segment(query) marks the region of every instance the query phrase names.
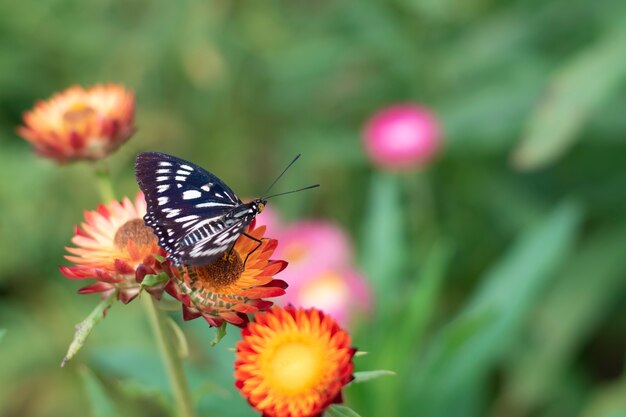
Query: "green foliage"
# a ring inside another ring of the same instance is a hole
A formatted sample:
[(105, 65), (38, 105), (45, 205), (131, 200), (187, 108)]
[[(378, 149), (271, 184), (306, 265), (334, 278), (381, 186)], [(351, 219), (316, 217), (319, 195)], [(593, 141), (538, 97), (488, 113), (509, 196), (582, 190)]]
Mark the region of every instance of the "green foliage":
[[(35, 156), (14, 130), (33, 103), (75, 83), (120, 82), (137, 91), (137, 134), (108, 159), (117, 197), (136, 195), (132, 164), (137, 151), (158, 150), (188, 158), (218, 174), (243, 197), (258, 195), (296, 152), (304, 154), (297, 167), (277, 185), (282, 191), (317, 182), (323, 185), (314, 192), (273, 200), (271, 206), (287, 219), (328, 218), (344, 227), (353, 238), (358, 265), (371, 282), (374, 306), (350, 327), (355, 346), (369, 354), (354, 358), (360, 376), (385, 368), (397, 375), (351, 385), (345, 390), (346, 406), (334, 405), (325, 415), (401, 416), (604, 417), (624, 415), (626, 330), (626, 236), (625, 43), (626, 2), (615, 0), (490, 1), (408, 0), (345, 2), (120, 1), (0, 1), (0, 203), (0, 415), (31, 417), (82, 415), (175, 416), (166, 376), (138, 301), (112, 308), (79, 353), (63, 370), (58, 369), (78, 322), (97, 306), (99, 297), (74, 294), (87, 283), (65, 279), (58, 271), (76, 223), (100, 202), (94, 167), (84, 162), (61, 167)], [(443, 123), (445, 146), (439, 158), (421, 172), (387, 173), (373, 168), (362, 150), (360, 135), (365, 120), (376, 110), (393, 102), (418, 102), (434, 110)], [(178, 304), (171, 314), (178, 353), (184, 356), (199, 415), (233, 417), (257, 416), (233, 386), (234, 348), (241, 334), (234, 327), (210, 350), (215, 331), (200, 320), (182, 323)], [(162, 277), (147, 276), (144, 285), (158, 285)]]
[(345, 406), (337, 405), (332, 405), (324, 414), (325, 417), (361, 417), (353, 410)]

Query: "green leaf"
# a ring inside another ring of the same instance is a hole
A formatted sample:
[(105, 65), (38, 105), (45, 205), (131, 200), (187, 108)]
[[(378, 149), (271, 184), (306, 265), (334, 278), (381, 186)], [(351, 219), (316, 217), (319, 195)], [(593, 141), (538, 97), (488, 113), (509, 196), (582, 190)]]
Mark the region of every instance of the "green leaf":
[[(380, 348), (376, 349), (377, 361), (373, 367), (400, 371), (405, 368), (407, 358), (414, 356), (418, 350), (422, 348), (422, 340), (427, 327), (434, 314), (448, 263), (452, 252), (447, 244), (443, 242), (437, 242), (429, 253), (424, 265), (412, 288), (406, 291), (407, 298), (402, 301), (402, 305), (406, 305), (408, 309), (401, 314), (403, 318), (397, 325), (398, 329), (394, 332), (393, 336), (386, 336)], [(398, 392), (406, 384), (407, 374), (403, 372), (400, 377), (379, 383), (374, 389), (378, 398), (375, 414), (388, 413), (392, 415), (399, 413)]]
[[(612, 224), (604, 230), (590, 234), (568, 263), (558, 274), (558, 280), (546, 295), (534, 317), (534, 323), (522, 353), (512, 359), (510, 375), (505, 389), (507, 398), (515, 398), (530, 406), (539, 406), (553, 400), (555, 396), (562, 396), (562, 389), (566, 384), (570, 376), (569, 371), (574, 365), (580, 351), (612, 309), (618, 307), (623, 301), (621, 295), (626, 288), (626, 282), (623, 278), (626, 272), (626, 264), (623, 260), (623, 253), (626, 246), (626, 224)], [(539, 337), (549, 333), (549, 338)]]
[(146, 275), (143, 280), (141, 284), (143, 286), (155, 286), (165, 282), (170, 278), (164, 273), (159, 273), (161, 274), (153, 275)]
[(579, 415), (582, 417), (626, 417), (626, 380), (623, 379), (615, 383), (605, 386), (600, 389), (594, 390), (593, 395), (590, 395), (582, 411)]
[(103, 417), (116, 416), (120, 415), (113, 402), (98, 379), (90, 369), (85, 366), (81, 366), (79, 370), (79, 374), (82, 380), (92, 411), (92, 417)]
[(67, 362), (75, 356), (77, 352), (81, 349), (92, 330), (99, 322), (103, 320), (105, 313), (117, 297), (117, 293), (115, 291), (104, 300), (102, 300), (86, 318), (75, 326), (75, 334), (66, 354), (60, 366), (64, 367)]
[(217, 327), (216, 328), (216, 337), (210, 342), (210, 346), (213, 347), (217, 345), (222, 339), (226, 334), (226, 329), (227, 323), (223, 322), (221, 326)]
[[(448, 415), (452, 417), (463, 414), (463, 408), (476, 392), (476, 387), (484, 386), (484, 379), (489, 371), (500, 361), (519, 335), (523, 324), (531, 309), (538, 301), (546, 284), (554, 275), (555, 270), (565, 258), (574, 242), (581, 215), (580, 209), (574, 203), (564, 203), (547, 216), (540, 224), (524, 233), (515, 244), (481, 281), (481, 285), (456, 320), (441, 332), (434, 344), (430, 356), (415, 370), (419, 373), (412, 391), (419, 393), (411, 398), (419, 405), (423, 416)], [(451, 409), (450, 401), (451, 397), (458, 400)], [(468, 321), (478, 324), (472, 328), (467, 326)]]
[(376, 370), (372, 371), (368, 371), (354, 372), (354, 378), (353, 383), (360, 383), (365, 382), (386, 376), (395, 376), (396, 374), (395, 372), (388, 370)]
[(161, 263), (165, 262), (166, 258), (160, 255), (156, 254), (152, 254), (152, 255), (155, 259)]
[(404, 224), (400, 199), (400, 178), (389, 173), (376, 172), (372, 181), (369, 203), (366, 214), (363, 237), (364, 243), (361, 262), (378, 298), (382, 296), (381, 305), (393, 295), (389, 290), (395, 288), (393, 284), (400, 276), (399, 272), (404, 251), (403, 238)]
[(360, 415), (350, 408), (346, 406), (333, 404), (329, 407), (324, 414), (324, 417), (360, 417)]
[(624, 54), (624, 45), (626, 41), (626, 26), (620, 21), (617, 30), (608, 31), (605, 36), (596, 43), (565, 63), (553, 76), (546, 90), (544, 98), (536, 107), (534, 112), (528, 122), (525, 134), (512, 156), (514, 165), (519, 168), (527, 170), (540, 168), (553, 162), (571, 147), (582, 129), (593, 114), (612, 97), (626, 77), (626, 54)]

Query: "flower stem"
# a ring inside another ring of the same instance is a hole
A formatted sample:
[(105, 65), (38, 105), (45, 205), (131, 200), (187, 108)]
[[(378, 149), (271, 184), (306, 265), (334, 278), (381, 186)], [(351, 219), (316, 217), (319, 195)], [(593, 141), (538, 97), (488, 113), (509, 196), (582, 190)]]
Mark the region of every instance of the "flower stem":
[(144, 293), (141, 298), (160, 351), (163, 362), (164, 362), (174, 398), (177, 412), (180, 417), (195, 417), (195, 412), (193, 408), (191, 396), (188, 384), (185, 378), (181, 360), (176, 351), (172, 338), (162, 311), (158, 310), (152, 297), (148, 294)]
[(99, 192), (103, 203), (108, 203), (113, 200), (115, 200), (115, 195), (108, 167), (104, 162), (100, 162), (97, 166), (96, 164), (95, 172), (97, 180)]

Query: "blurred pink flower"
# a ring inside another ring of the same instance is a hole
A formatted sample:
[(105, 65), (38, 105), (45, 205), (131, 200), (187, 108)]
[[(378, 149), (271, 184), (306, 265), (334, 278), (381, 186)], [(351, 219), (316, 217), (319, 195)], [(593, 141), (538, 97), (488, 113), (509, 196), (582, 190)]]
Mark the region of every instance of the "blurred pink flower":
[(426, 108), (406, 103), (385, 108), (374, 114), (366, 123), (363, 134), (363, 139), (366, 151), (373, 162), (380, 167), (395, 170), (415, 168), (423, 166), (434, 158), (441, 146), (441, 134), (439, 122), (434, 114)]
[(268, 205), (266, 205), (262, 212), (257, 215), (255, 219), (257, 227), (262, 226), (266, 226), (268, 235), (276, 235), (281, 229), (281, 225), (280, 220), (278, 215), (274, 209)]
[(366, 280), (353, 269), (348, 266), (342, 268), (325, 270), (309, 276), (301, 276), (297, 279), (292, 281), (284, 297), (279, 301), (283, 304), (290, 304), (300, 307), (309, 308), (314, 307), (320, 309), (334, 318), (345, 327), (353, 319), (356, 313), (364, 313), (368, 311), (371, 303), (370, 296), (370, 289)]
[(351, 245), (344, 231), (336, 225), (325, 221), (317, 220), (294, 223), (282, 228), (281, 232), (276, 235), (279, 242), (275, 255), (287, 261), (290, 265), (282, 273), (282, 278), (290, 284), (287, 293), (276, 302), (283, 305), (292, 304), (297, 307), (316, 307), (331, 315), (343, 325), (349, 323), (356, 313), (368, 311), (371, 303), (369, 286), (365, 278), (356, 271), (352, 263), (352, 252)]

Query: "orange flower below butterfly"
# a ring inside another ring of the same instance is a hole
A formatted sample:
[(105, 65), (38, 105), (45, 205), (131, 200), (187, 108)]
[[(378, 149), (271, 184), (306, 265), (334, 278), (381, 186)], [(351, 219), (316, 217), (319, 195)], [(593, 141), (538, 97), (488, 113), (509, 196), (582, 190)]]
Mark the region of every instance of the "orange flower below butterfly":
[(249, 324), (242, 332), (242, 341), (238, 342), (235, 366), (236, 386), (247, 399), (251, 405), (266, 417), (319, 417), (331, 404), (342, 402), (342, 388), (353, 379), (353, 364), (352, 359), (356, 350), (350, 346), (351, 339), (348, 333), (341, 329), (333, 318), (314, 308), (305, 309), (288, 306), (284, 308), (276, 307), (265, 313), (256, 314), (254, 322)]
[[(126, 304), (138, 295), (141, 289), (140, 284), (146, 274), (157, 274), (162, 271), (161, 265), (153, 255), (165, 256), (165, 252), (157, 245), (157, 240), (151, 229), (144, 225), (143, 217), (146, 212), (146, 204), (142, 193), (137, 194), (134, 204), (127, 197), (121, 202), (113, 201), (108, 206), (100, 205), (96, 211), (85, 211), (85, 221), (80, 227), (76, 227), (72, 242), (77, 246), (65, 248), (71, 254), (65, 258), (77, 265), (73, 266), (64, 266), (59, 269), (69, 279), (95, 279), (97, 283), (80, 289), (79, 293), (83, 294), (101, 292), (105, 297), (114, 291), (118, 291), (118, 298)], [(159, 297), (165, 284), (158, 287), (145, 287), (150, 292)]]
[(281, 260), (269, 260), (277, 245), (277, 240), (264, 238), (265, 226), (255, 228), (253, 220), (246, 233), (262, 242), (259, 248), (257, 242), (245, 236), (239, 238), (230, 252), (226, 252), (217, 262), (201, 267), (186, 266), (166, 268), (166, 271), (171, 278), (165, 290), (183, 303), (183, 319), (188, 320), (202, 316), (211, 326), (219, 326), (225, 321), (234, 325), (243, 326), (248, 322), (247, 314), (270, 308), (273, 303), (263, 299), (283, 295), (287, 286), (286, 282), (272, 278), (286, 267), (287, 263)]
[(33, 145), (37, 153), (44, 157), (53, 159), (60, 163), (83, 159), (90, 160), (101, 159), (115, 150), (131, 136), (134, 131), (134, 119), (135, 101), (134, 94), (121, 86), (113, 84), (97, 85), (87, 89), (78, 86), (74, 86), (53, 96), (49, 100), (36, 103), (35, 107), (23, 115), (24, 125), (18, 128), (18, 133)]

